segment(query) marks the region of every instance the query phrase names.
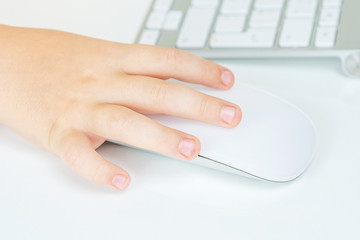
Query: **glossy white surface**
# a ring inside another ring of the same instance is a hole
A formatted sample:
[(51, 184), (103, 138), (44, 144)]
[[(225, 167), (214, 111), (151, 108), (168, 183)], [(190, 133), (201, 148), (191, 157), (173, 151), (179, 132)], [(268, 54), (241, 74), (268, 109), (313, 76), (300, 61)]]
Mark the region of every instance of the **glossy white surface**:
[[(132, 183), (129, 189), (123, 193), (101, 188), (78, 177), (59, 160), (22, 139), (0, 125), (0, 239), (167, 239), (258, 239), (291, 240), (304, 239), (359, 239), (360, 205), (360, 149), (360, 82), (343, 76), (338, 62), (333, 61), (283, 60), (271, 61), (250, 60), (221, 62), (234, 71), (238, 82), (246, 83), (274, 93), (297, 105), (309, 115), (317, 128), (319, 137), (317, 155), (307, 171), (293, 183), (277, 184), (253, 180), (201, 167), (155, 155), (107, 143), (98, 150), (104, 157), (128, 170), (132, 176)], [(132, 1), (98, 0), (58, 1), (32, 0), (2, 0), (0, 10), (0, 23), (55, 28), (123, 42), (132, 42), (142, 19), (138, 17), (145, 13), (151, 1), (145, 0)]]
[(199, 138), (202, 145), (200, 155), (212, 160), (216, 161), (224, 165), (263, 179), (282, 182), (292, 180), (300, 175), (309, 165), (314, 155), (316, 142), (316, 135), (314, 127), (311, 121), (301, 110), (280, 98), (264, 91), (245, 84), (238, 83), (230, 90), (225, 92), (198, 86), (193, 87), (204, 93), (233, 102), (241, 106), (243, 115), (241, 123), (235, 129), (229, 129), (211, 126), (200, 122), (163, 115), (158, 115), (152, 116), (153, 119), (169, 127), (180, 130), (184, 132), (190, 132)]

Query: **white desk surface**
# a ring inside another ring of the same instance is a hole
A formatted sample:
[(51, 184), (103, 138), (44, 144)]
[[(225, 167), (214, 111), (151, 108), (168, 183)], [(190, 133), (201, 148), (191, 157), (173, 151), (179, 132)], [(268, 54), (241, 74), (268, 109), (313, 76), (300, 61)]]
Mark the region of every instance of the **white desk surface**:
[[(350, 239), (360, 239), (360, 80), (349, 79), (342, 74), (339, 62), (335, 60), (280, 60), (274, 61), (258, 60), (242, 61), (221, 62), (234, 70), (238, 82), (244, 82), (277, 94), (301, 107), (313, 119), (319, 134), (319, 142), (317, 154), (310, 168), (296, 181), (285, 184), (266, 183), (212, 170), (159, 156), (107, 143), (98, 150), (107, 159), (120, 165), (129, 171), (132, 176), (132, 184), (128, 190), (119, 192), (99, 187), (80, 178), (55, 157), (32, 145), (0, 125), (0, 239), (189, 239)], [(47, 1), (43, 0), (2, 0), (0, 6), (0, 23), (12, 25), (54, 28), (121, 42), (132, 42), (140, 25), (150, 1), (78, 0)]]

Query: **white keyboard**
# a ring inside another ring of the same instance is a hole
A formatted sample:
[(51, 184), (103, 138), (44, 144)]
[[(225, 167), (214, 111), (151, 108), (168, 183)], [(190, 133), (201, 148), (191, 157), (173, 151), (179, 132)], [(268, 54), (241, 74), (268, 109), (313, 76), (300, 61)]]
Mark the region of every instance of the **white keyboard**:
[(215, 59), (223, 58), (306, 57), (341, 57), (344, 61), (346, 72), (351, 75), (360, 77), (360, 20), (360, 0), (354, 0), (209, 0), (155, 0), (152, 6), (137, 39), (137, 43), (173, 47), (191, 51), (203, 57)]

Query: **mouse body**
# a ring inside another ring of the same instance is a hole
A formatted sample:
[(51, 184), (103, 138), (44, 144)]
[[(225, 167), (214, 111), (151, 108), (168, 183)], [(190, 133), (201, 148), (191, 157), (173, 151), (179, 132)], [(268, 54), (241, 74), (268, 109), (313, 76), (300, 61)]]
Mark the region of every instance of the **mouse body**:
[(294, 105), (272, 94), (245, 84), (236, 83), (231, 90), (223, 91), (191, 85), (195, 89), (207, 94), (238, 104), (242, 110), (242, 119), (239, 125), (232, 129), (223, 128), (192, 120), (184, 119), (167, 115), (150, 115), (152, 119), (166, 126), (195, 135), (199, 138), (202, 147), (199, 156), (191, 162), (217, 169), (260, 179), (277, 182), (286, 182), (297, 178), (309, 165), (314, 155), (316, 142), (316, 132), (313, 124), (307, 115)]

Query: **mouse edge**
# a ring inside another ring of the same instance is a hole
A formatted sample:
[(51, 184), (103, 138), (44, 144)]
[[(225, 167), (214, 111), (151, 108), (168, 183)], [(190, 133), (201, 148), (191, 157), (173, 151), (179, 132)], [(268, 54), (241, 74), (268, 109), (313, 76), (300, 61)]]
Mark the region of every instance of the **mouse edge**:
[(285, 183), (293, 181), (302, 175), (311, 164), (316, 152), (314, 146), (314, 150), (310, 160), (309, 160), (307, 165), (297, 174), (291, 177), (284, 178), (283, 180), (279, 180), (264, 178), (256, 175), (237, 168), (223, 163), (219, 161), (200, 155), (199, 155), (194, 159), (190, 161), (185, 161), (167, 156), (151, 151), (139, 148), (114, 140), (107, 140), (108, 142), (125, 147), (126, 148), (131, 149), (138, 150), (165, 157), (179, 161), (181, 161), (185, 163), (198, 165), (200, 167), (208, 168), (216, 171), (220, 171), (224, 173), (229, 173), (243, 177), (256, 180), (277, 183)]
[(200, 155), (192, 161), (188, 162), (194, 164), (204, 167), (209, 168), (216, 171), (221, 171), (227, 173), (229, 173), (240, 176), (240, 177), (244, 177), (255, 180), (276, 183), (286, 183), (291, 182), (299, 178), (309, 167), (310, 166), (315, 155), (315, 151), (313, 151), (313, 153), (308, 163), (304, 168), (300, 170), (298, 174), (293, 175), (289, 177), (284, 177), (281, 179), (272, 179), (261, 177), (257, 175), (253, 174), (237, 168), (226, 164), (216, 160)]

